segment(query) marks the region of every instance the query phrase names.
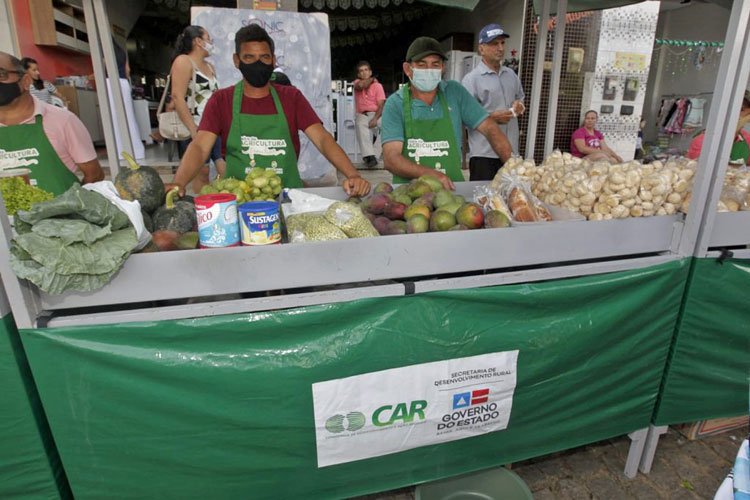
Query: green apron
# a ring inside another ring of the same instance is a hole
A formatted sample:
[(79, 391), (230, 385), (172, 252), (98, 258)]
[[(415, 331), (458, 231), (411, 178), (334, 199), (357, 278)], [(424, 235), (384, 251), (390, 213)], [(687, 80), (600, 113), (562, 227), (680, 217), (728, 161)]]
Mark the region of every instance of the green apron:
[(247, 114), (240, 113), (243, 94), (243, 84), (241, 80), (235, 87), (233, 97), (233, 110), (232, 121), (226, 144), (226, 176), (243, 180), (251, 168), (257, 167), (265, 169), (272, 168), (281, 178), (283, 187), (296, 188), (303, 187), (297, 166), (296, 154), (289, 131), (287, 120), (275, 89), (271, 85), (270, 90), (277, 113), (269, 115)]
[(739, 133), (740, 140), (733, 143), (733, 145), (730, 156), (730, 160), (743, 160), (743, 164), (748, 165), (748, 159), (750, 156), (750, 148), (745, 140), (743, 134)]
[[(423, 120), (412, 119), (411, 109), (412, 109), (410, 85), (406, 84), (403, 91), (405, 138), (402, 150), (402, 155), (417, 164), (435, 169), (447, 175), (451, 180), (461, 182), (465, 180), (460, 167), (460, 151), (457, 145), (446, 99), (442, 91), (438, 90), (437, 97), (441, 103), (443, 114), (442, 118)], [(393, 183), (407, 183), (412, 180), (394, 175)]]
[(28, 168), (31, 172), (29, 176), (32, 185), (36, 186), (57, 196), (63, 193), (75, 183), (80, 182), (77, 176), (71, 172), (59, 157), (46, 135), (43, 128), (41, 115), (36, 115), (34, 123), (0, 127), (0, 170), (8, 170), (16, 168)]

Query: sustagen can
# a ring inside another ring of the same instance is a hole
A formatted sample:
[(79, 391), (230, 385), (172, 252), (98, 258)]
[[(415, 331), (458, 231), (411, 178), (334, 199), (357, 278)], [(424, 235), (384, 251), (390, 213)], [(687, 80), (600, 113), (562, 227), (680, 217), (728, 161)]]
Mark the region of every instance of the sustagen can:
[(240, 232), (238, 220), (237, 202), (235, 194), (219, 193), (196, 196), (195, 203), (199, 233), (199, 244), (201, 248), (213, 248), (239, 246)]
[(279, 214), (279, 206), (277, 202), (264, 201), (260, 202), (246, 202), (239, 206), (239, 210), (242, 245), (253, 246), (276, 244), (281, 243), (281, 236)]

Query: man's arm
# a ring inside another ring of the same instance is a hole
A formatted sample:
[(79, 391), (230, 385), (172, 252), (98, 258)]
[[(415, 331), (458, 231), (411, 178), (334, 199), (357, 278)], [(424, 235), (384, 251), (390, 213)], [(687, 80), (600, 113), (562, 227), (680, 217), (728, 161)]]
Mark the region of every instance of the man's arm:
[(167, 184), (167, 190), (175, 186), (179, 188), (180, 197), (184, 195), (187, 184), (192, 181), (206, 161), (210, 154), (218, 135), (204, 130), (199, 130), (195, 135), (184, 155), (180, 163), (172, 183)]
[(430, 175), (440, 180), (446, 190), (454, 190), (455, 186), (450, 178), (446, 175), (434, 169), (424, 166), (419, 165), (409, 160), (401, 154), (403, 146), (403, 142), (397, 141), (392, 141), (383, 145), (384, 163), (385, 168), (393, 174), (399, 176), (407, 178), (416, 178), (425, 175)]
[(373, 128), (377, 126), (377, 121), (381, 118), (385, 102), (385, 100), (380, 100), (382, 101), (378, 101), (378, 107), (373, 117), (369, 122), (368, 124), (369, 128)]
[(514, 117), (513, 113), (509, 110), (498, 110), (493, 112), (489, 115), (492, 121), (501, 124), (507, 124)]
[(356, 169), (352, 164), (348, 156), (343, 150), (335, 141), (332, 135), (325, 129), (321, 123), (316, 123), (306, 128), (304, 132), (316, 147), (331, 164), (346, 177), (342, 187), (347, 194), (354, 196), (363, 196), (370, 192), (370, 184), (361, 177)]
[(366, 79), (362, 79), (355, 81), (353, 85), (355, 89), (360, 90), (362, 90), (368, 88), (373, 82), (375, 80), (374, 77), (371, 77)]
[(504, 163), (512, 156), (512, 147), (506, 136), (498, 128), (491, 118), (486, 118), (476, 129), (485, 136), (493, 149)]
[(90, 161), (81, 163), (77, 163), (78, 168), (80, 169), (83, 174), (83, 178), (82, 183), (85, 184), (102, 181), (105, 177), (104, 173), (99, 162), (96, 158)]

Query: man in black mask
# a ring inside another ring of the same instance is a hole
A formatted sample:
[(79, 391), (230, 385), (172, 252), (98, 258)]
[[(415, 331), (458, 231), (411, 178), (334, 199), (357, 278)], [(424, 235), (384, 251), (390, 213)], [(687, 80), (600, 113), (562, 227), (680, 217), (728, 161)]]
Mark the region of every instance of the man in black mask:
[(234, 86), (216, 91), (207, 103), (196, 135), (182, 159), (172, 185), (177, 185), (181, 193), (206, 161), (217, 136), (221, 136), (227, 165), (226, 176), (241, 179), (254, 167), (274, 169), (282, 179), (284, 187), (304, 187), (297, 166), (300, 147), (299, 131), (304, 132), (321, 153), (346, 177), (342, 187), (349, 195), (362, 196), (369, 192), (370, 184), (361, 177), (345, 153), (326, 129), (303, 94), (295, 87), (278, 85), (270, 81), (276, 61), (274, 55), (274, 42), (262, 27), (252, 24), (236, 32), (234, 62), (244, 78)]
[(80, 119), (70, 112), (35, 99), (29, 92), (31, 77), (27, 75), (18, 59), (4, 52), (0, 52), (0, 170), (23, 168), (30, 169), (29, 177), (32, 184), (56, 195), (63, 193), (73, 184), (79, 182), (78, 172), (83, 173), (83, 183), (101, 181), (104, 176), (89, 134)]

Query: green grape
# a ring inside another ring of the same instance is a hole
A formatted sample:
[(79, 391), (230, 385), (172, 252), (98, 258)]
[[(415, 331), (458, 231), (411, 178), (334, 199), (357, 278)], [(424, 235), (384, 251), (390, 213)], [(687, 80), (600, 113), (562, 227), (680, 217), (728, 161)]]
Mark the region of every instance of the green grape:
[(16, 176), (14, 177), (7, 177), (0, 179), (0, 188), (8, 215), (13, 215), (19, 210), (28, 210), (36, 203), (52, 199), (54, 196), (50, 193), (36, 187), (26, 184), (21, 177)]

